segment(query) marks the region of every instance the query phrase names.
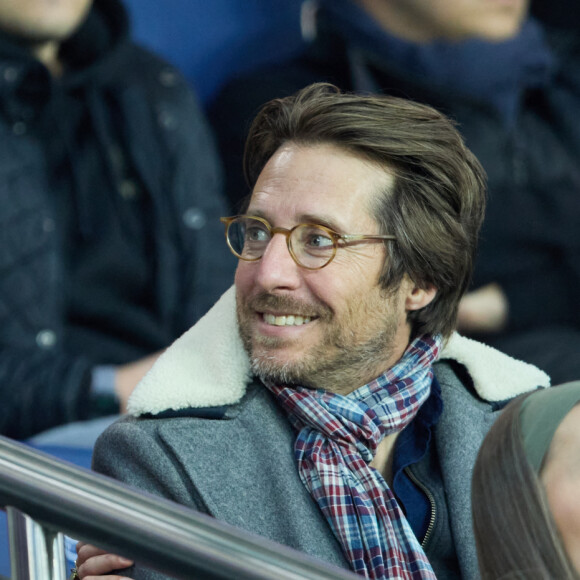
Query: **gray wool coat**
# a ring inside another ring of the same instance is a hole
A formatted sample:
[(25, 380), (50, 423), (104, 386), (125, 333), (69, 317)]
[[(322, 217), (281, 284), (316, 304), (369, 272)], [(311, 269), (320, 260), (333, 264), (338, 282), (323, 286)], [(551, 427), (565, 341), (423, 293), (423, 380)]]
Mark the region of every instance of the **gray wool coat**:
[[(114, 424), (98, 439), (93, 458), (93, 469), (132, 485), (211, 515), (220, 520), (304, 552), (338, 566), (349, 568), (340, 548), (322, 514), (298, 476), (293, 451), (295, 432), (267, 389), (247, 376), (247, 361), (237, 334), (233, 291), (228, 291), (209, 314), (168, 349), (135, 392), (129, 406), (132, 414)], [(456, 335), (446, 346), (442, 358), (448, 359), (433, 366), (442, 391), (444, 410), (434, 432), (434, 440), (426, 457), (412, 467), (411, 474), (431, 499), (433, 529), (424, 547), (439, 578), (479, 578), (471, 524), (470, 482), (472, 469), (482, 440), (506, 399), (526, 390), (549, 384), (549, 379), (538, 369)], [(161, 578), (165, 577), (137, 566), (129, 573), (135, 578)]]

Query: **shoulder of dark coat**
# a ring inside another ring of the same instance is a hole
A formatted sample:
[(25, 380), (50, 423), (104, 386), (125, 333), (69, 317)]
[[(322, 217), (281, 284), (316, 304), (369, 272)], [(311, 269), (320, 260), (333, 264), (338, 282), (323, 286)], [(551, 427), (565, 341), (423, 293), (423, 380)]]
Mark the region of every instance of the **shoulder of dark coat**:
[(121, 90), (141, 87), (147, 94), (147, 98), (151, 103), (159, 100), (171, 102), (173, 100), (180, 102), (185, 99), (194, 101), (197, 107), (202, 109), (192, 87), (178, 68), (160, 56), (133, 42), (127, 41), (117, 53), (117, 63), (115, 73), (110, 81)]
[(544, 27), (546, 39), (549, 45), (556, 53), (560, 57), (573, 57), (578, 58), (580, 55), (580, 37), (576, 31), (568, 30), (552, 27)]

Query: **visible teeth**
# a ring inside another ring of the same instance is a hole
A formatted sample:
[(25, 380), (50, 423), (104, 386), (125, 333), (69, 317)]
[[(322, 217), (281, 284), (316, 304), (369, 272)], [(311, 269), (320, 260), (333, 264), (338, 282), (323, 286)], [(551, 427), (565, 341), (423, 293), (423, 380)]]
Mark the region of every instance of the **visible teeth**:
[(305, 324), (311, 321), (311, 317), (305, 317), (297, 315), (289, 315), (275, 316), (271, 314), (264, 313), (263, 316), (264, 320), (267, 324), (279, 326), (297, 326)]

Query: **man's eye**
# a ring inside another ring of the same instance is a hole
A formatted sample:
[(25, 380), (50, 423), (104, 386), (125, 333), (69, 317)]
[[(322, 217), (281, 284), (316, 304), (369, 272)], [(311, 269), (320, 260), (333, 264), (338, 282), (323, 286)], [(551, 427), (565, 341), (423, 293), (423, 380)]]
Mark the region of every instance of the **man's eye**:
[(263, 228), (259, 227), (250, 227), (246, 229), (246, 240), (253, 242), (265, 242), (269, 240), (269, 235), (268, 231)]
[(304, 240), (306, 246), (310, 249), (324, 249), (333, 247), (333, 239), (329, 236), (319, 231), (317, 232), (312, 232), (307, 235)]

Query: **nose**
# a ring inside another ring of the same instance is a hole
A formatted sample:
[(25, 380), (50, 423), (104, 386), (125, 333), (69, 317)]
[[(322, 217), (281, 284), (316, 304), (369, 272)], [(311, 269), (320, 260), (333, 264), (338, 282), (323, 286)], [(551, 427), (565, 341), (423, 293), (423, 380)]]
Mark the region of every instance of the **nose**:
[(298, 287), (300, 283), (300, 268), (295, 262), (290, 254), (287, 244), (286, 237), (282, 234), (278, 233), (273, 235), (261, 259), (255, 263), (257, 268), (256, 273), (256, 281), (264, 290), (269, 292), (279, 289), (294, 289)]

